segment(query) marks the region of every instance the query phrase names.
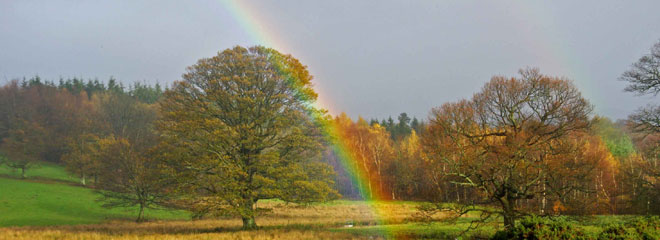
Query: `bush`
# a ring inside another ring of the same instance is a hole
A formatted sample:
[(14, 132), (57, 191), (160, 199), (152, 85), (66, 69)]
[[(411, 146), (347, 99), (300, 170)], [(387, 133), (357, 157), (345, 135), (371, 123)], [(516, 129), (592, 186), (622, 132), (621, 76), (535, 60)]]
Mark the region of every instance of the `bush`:
[(575, 224), (562, 217), (552, 219), (535, 216), (530, 216), (522, 219), (519, 222), (512, 230), (502, 230), (497, 232), (491, 239), (497, 240), (512, 239), (588, 239), (583, 232), (573, 227)]
[(638, 239), (653, 240), (660, 239), (660, 217), (655, 216), (651, 217), (637, 218), (627, 222), (624, 224), (614, 224), (610, 225), (604, 229), (601, 233), (598, 238), (604, 240), (619, 240)]

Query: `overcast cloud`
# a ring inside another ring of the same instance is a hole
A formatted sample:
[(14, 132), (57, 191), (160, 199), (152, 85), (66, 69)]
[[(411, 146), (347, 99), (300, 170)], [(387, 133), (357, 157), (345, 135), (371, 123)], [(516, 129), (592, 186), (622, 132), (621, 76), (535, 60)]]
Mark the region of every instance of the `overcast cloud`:
[[(337, 114), (343, 111), (354, 117), (360, 115), (367, 118), (395, 116), (402, 111), (425, 119), (430, 109), (443, 103), (469, 97), (494, 75), (514, 76), (519, 68), (528, 66), (539, 67), (544, 74), (570, 77), (596, 108), (597, 113), (614, 119), (624, 118), (638, 107), (658, 100), (652, 97), (639, 97), (622, 91), (625, 85), (616, 78), (660, 39), (660, 1), (331, 1), (243, 1), (250, 14), (258, 16), (259, 29), (266, 29), (279, 44), (276, 48), (293, 55), (309, 66), (322, 99), (321, 104)], [(137, 81), (166, 84), (179, 79), (186, 67), (195, 63), (197, 59), (214, 55), (219, 51), (237, 45), (254, 45), (251, 35), (220, 1), (19, 1), (0, 1), (0, 82), (37, 75), (50, 80), (73, 77), (108, 79), (111, 75), (125, 83)]]

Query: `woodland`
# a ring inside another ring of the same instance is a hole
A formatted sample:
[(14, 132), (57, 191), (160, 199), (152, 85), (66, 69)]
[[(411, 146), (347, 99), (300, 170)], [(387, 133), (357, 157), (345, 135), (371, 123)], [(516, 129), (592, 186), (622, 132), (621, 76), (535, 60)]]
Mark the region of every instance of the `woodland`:
[[(413, 116), (403, 113), (384, 119), (352, 118), (343, 113), (334, 116), (312, 104), (317, 98), (308, 68), (292, 56), (261, 46), (245, 48), (238, 46), (192, 64), (179, 80), (168, 86), (138, 82), (126, 84), (113, 78), (106, 80), (76, 78), (52, 80), (35, 77), (12, 80), (0, 87), (0, 162), (12, 172), (0, 176), (19, 180), (31, 178), (31, 172), (50, 165), (63, 167), (74, 185), (90, 189), (104, 208), (133, 208), (135, 221), (150, 224), (145, 211), (185, 211), (191, 220), (240, 219), (236, 227), (248, 231), (263, 230), (258, 217), (273, 211), (272, 201), (304, 207), (339, 201), (356, 201), (389, 203), (404, 202), (414, 203), (414, 209), (400, 219), (414, 219), (418, 222), (469, 221), (464, 230), (470, 231), (494, 224), (499, 233), (490, 236), (513, 238), (530, 222), (554, 221), (563, 217), (614, 216), (656, 216), (660, 214), (660, 106), (650, 104), (637, 110), (626, 119), (609, 119), (594, 113), (594, 107), (570, 80), (531, 68), (522, 68), (517, 76), (494, 76), (471, 96), (455, 102), (439, 103), (425, 116)], [(622, 91), (654, 96), (660, 93), (660, 42), (618, 77), (628, 85)], [(660, 226), (651, 224), (640, 236), (660, 237)], [(608, 234), (604, 229), (600, 236), (608, 240)]]

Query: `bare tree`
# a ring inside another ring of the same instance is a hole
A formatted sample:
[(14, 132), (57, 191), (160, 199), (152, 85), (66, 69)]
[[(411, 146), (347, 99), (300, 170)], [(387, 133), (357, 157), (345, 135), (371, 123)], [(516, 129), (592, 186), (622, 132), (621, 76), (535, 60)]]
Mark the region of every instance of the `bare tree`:
[(625, 88), (625, 91), (634, 92), (640, 95), (649, 94), (657, 95), (660, 91), (660, 41), (651, 48), (651, 53), (640, 58), (637, 62), (633, 64), (631, 69), (623, 73), (619, 80), (628, 81), (629, 85)]
[[(655, 97), (660, 91), (660, 41), (651, 48), (650, 54), (643, 56), (636, 62), (632, 64), (631, 69), (623, 73), (619, 79), (623, 81), (627, 81), (629, 84), (624, 90), (628, 92), (633, 92), (639, 95), (653, 94)], [(641, 132), (660, 132), (660, 106), (651, 104), (642, 108), (641, 108), (629, 117), (634, 131)]]

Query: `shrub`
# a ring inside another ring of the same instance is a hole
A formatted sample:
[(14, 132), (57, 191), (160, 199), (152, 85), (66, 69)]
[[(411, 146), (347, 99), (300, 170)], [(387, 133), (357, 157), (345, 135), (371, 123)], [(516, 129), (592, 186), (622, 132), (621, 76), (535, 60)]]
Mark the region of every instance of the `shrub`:
[(584, 233), (580, 230), (573, 227), (575, 224), (562, 217), (552, 219), (536, 216), (531, 216), (521, 219), (512, 230), (502, 230), (497, 232), (491, 239), (497, 240), (512, 239), (587, 239)]
[(598, 238), (604, 240), (619, 240), (638, 239), (653, 240), (660, 239), (660, 217), (656, 216), (651, 217), (637, 218), (629, 221), (624, 224), (614, 224), (610, 225), (604, 229), (601, 233)]

